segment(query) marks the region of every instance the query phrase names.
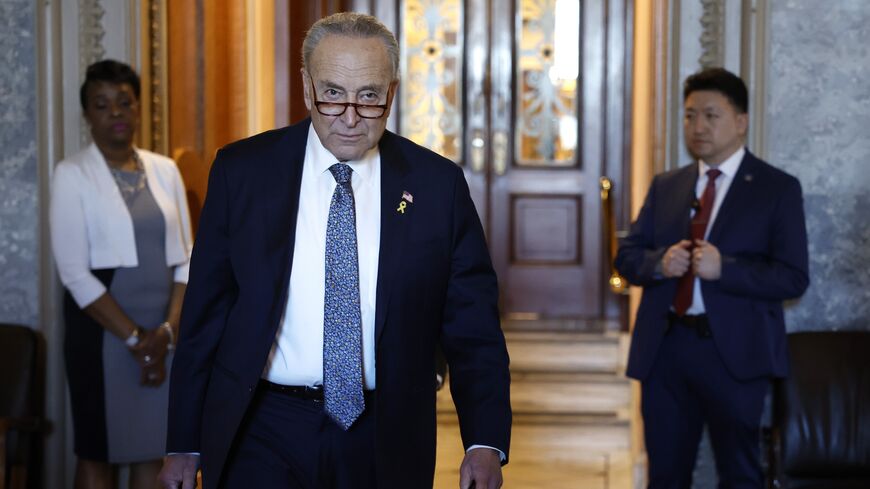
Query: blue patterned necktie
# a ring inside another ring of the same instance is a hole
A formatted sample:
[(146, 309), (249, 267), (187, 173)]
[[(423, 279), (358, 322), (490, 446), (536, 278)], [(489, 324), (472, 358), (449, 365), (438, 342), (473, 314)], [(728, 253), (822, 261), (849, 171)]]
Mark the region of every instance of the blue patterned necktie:
[(323, 362), (325, 412), (346, 431), (365, 409), (362, 376), (362, 342), (358, 260), (354, 199), (351, 183), (352, 170), (347, 164), (337, 163), (328, 168), (337, 182), (331, 201), (327, 226), (325, 260), (325, 292)]

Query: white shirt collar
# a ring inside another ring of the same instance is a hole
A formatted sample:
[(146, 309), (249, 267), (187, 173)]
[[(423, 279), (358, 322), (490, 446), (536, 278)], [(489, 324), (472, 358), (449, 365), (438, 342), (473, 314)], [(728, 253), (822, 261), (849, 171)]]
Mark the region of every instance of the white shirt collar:
[[(721, 171), (724, 176), (730, 179), (735, 176), (743, 159), (746, 152), (745, 147), (742, 146), (724, 161), (716, 167)], [(703, 160), (699, 160), (699, 176), (705, 176), (708, 170), (712, 168), (709, 164), (705, 163)]]
[[(310, 158), (314, 168), (318, 175), (329, 170), (332, 165), (339, 161), (329, 150), (324, 147), (315, 130), (312, 123), (309, 128), (306, 151), (306, 158)], [(352, 169), (354, 174), (360, 178), (362, 182), (368, 181), (371, 177), (379, 157), (379, 150), (377, 144), (369, 150), (358, 160), (345, 161)]]

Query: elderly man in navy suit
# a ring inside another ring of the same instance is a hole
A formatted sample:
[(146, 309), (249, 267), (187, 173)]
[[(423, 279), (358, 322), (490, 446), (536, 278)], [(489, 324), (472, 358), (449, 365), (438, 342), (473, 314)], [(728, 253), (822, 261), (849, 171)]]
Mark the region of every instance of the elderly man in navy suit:
[(782, 301), (799, 297), (809, 285), (807, 243), (801, 188), (798, 180), (753, 156), (744, 146), (747, 129), (747, 89), (740, 78), (722, 68), (711, 68), (690, 76), (684, 84), (684, 129), (687, 148), (697, 162), (655, 177), (638, 217), (620, 247), (615, 267), (633, 284), (644, 286), (631, 345), (627, 374), (641, 381), (650, 488), (690, 488), (697, 450), (705, 422), (708, 426), (721, 488), (763, 488), (759, 449), (762, 408), (770, 378), (787, 375), (787, 356)]
[(305, 101), (311, 120), (235, 142), (219, 151), (214, 163), (194, 249), (171, 380), (167, 457), (160, 479), (165, 488), (192, 488), (200, 464), (205, 488), (391, 489), (432, 487), (434, 470), (436, 429), (434, 376), (436, 344), (441, 346), (451, 369), (451, 387), (466, 453), (460, 469), (461, 487), (498, 488), (502, 484), (501, 465), (507, 462), (511, 423), (508, 360), (497, 308), (497, 285), (481, 226), (460, 167), (384, 129), (398, 83), (398, 46), (394, 35), (371, 16), (344, 13), (319, 20), (308, 33), (303, 46)]

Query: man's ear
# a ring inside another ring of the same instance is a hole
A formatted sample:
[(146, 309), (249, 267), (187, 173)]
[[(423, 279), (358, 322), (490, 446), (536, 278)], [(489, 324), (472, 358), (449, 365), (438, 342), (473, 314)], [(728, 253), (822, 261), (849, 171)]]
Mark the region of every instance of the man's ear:
[(737, 128), (739, 134), (744, 137), (747, 135), (748, 129), (748, 113), (744, 112), (745, 113), (739, 113), (736, 118)]
[(397, 79), (390, 83), (388, 90), (388, 102), (387, 100), (388, 105), (386, 113), (383, 117), (388, 117), (392, 109), (393, 104), (398, 91), (399, 85), (399, 80)]
[(303, 92), (304, 102), (308, 110), (311, 111), (313, 106), (313, 102), (311, 99), (311, 94), (313, 89), (314, 88), (310, 86), (311, 82), (311, 78), (304, 68), (300, 69), (300, 73), (302, 77), (303, 85)]

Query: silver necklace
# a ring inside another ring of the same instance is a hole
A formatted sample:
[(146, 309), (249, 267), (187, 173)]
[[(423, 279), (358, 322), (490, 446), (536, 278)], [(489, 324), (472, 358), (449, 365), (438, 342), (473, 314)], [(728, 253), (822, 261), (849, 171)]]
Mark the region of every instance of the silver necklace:
[(135, 172), (137, 176), (135, 183), (130, 183), (125, 177), (124, 173), (131, 173), (112, 167), (110, 169), (116, 183), (125, 201), (129, 203), (145, 188), (146, 182), (146, 177), (143, 164), (137, 153), (134, 151), (132, 157), (136, 167)]

